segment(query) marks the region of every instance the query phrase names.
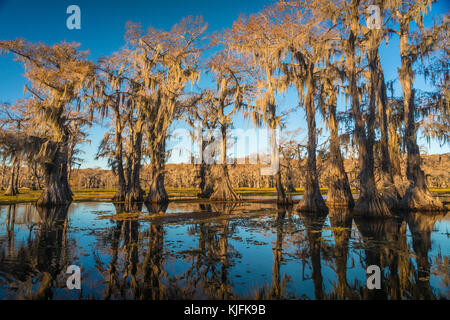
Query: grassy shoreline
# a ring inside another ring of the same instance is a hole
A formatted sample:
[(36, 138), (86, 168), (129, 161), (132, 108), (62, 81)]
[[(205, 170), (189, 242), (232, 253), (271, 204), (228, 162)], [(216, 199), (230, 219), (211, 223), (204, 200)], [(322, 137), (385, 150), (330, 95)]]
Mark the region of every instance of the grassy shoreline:
[[(116, 189), (82, 189), (80, 190), (73, 190), (74, 196), (74, 201), (110, 201), (115, 193)], [(0, 191), (0, 204), (9, 204), (29, 202), (33, 202), (38, 199), (42, 191), (38, 190), (21, 189), (19, 194), (15, 196), (5, 196), (4, 191)], [(175, 201), (195, 201), (199, 200), (204, 201), (209, 201), (206, 199), (197, 199), (196, 195), (199, 190), (195, 188), (166, 188), (169, 195), (170, 200)], [(235, 188), (235, 192), (243, 196), (276, 196), (276, 188)], [(450, 188), (430, 188), (430, 191), (437, 195), (446, 195), (450, 194)], [(290, 195), (301, 195), (304, 193), (304, 189), (300, 188), (296, 188), (296, 192), (288, 193)], [(322, 194), (326, 195), (327, 191), (327, 188), (321, 188)], [(357, 190), (352, 190), (353, 194), (358, 194)], [(252, 200), (244, 200), (248, 202)]]

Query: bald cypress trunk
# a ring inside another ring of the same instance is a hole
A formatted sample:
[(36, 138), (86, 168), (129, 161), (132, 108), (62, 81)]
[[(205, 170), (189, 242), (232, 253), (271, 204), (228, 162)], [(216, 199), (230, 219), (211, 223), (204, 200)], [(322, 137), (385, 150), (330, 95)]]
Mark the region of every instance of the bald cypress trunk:
[(275, 186), (277, 193), (277, 204), (288, 204), (292, 203), (292, 200), (286, 196), (286, 193), (282, 181), (278, 145), (276, 139), (276, 130), (277, 128), (275, 120), (275, 106), (271, 105), (271, 119), (270, 124), (271, 130), (270, 134), (271, 156), (271, 166), (276, 168), (276, 172), (274, 173), (275, 177)]
[(222, 163), (221, 165), (222, 173), (222, 177), (218, 180), (218, 184), (217, 188), (211, 196), (210, 198), (211, 200), (226, 201), (235, 201), (240, 200), (240, 197), (236, 194), (232, 188), (231, 182), (229, 176), (227, 164), (226, 159), (227, 147), (226, 149), (227, 137), (227, 125), (222, 123), (221, 128), (222, 142), (221, 159)]
[(308, 71), (307, 80), (306, 78), (307, 93), (305, 101), (305, 107), (308, 129), (308, 139), (307, 148), (308, 152), (305, 188), (305, 193), (297, 209), (299, 211), (324, 212), (328, 212), (328, 209), (321, 194), (319, 184), (316, 163), (316, 125), (315, 116), (314, 93), (313, 64)]
[(130, 163), (131, 167), (129, 174), (129, 179), (127, 188), (127, 192), (125, 197), (125, 201), (127, 204), (127, 208), (135, 202), (143, 202), (145, 192), (142, 190), (140, 182), (140, 175), (142, 152), (142, 125), (139, 125), (134, 135), (134, 141), (132, 151), (131, 159)]
[(208, 169), (204, 159), (204, 153), (207, 145), (207, 141), (206, 143), (203, 138), (203, 133), (200, 138), (200, 148), (201, 146), (200, 155), (200, 164), (198, 169), (199, 189), (199, 193), (196, 195), (200, 198), (209, 198), (214, 191), (214, 190), (213, 186), (209, 183), (207, 182), (206, 177)]
[(380, 153), (379, 180), (378, 187), (382, 198), (391, 209), (397, 207), (400, 200), (400, 196), (394, 182), (393, 172), (389, 154), (387, 115), (387, 95), (383, 72), (378, 51), (370, 53), (371, 60), (369, 66), (370, 66), (372, 75), (371, 80), (375, 90), (376, 97), (372, 98), (378, 100), (378, 112), (381, 137), (380, 142)]
[[(45, 187), (37, 202), (37, 206), (45, 207), (60, 206), (65, 206), (70, 204), (73, 199), (71, 190), (67, 181), (67, 155), (64, 151), (67, 149), (58, 145), (53, 161), (44, 163), (43, 167)], [(50, 143), (49, 145), (50, 149), (52, 147)]]
[(413, 73), (412, 66), (413, 60), (410, 55), (408, 50), (409, 20), (402, 19), (400, 23), (400, 42), (401, 68), (398, 69), (399, 79), (402, 87), (404, 104), (404, 120), (405, 124), (404, 137), (407, 149), (407, 163), (406, 174), (409, 184), (405, 194), (400, 203), (400, 207), (406, 210), (429, 211), (442, 211), (446, 210), (444, 206), (440, 200), (433, 197), (426, 184), (424, 172), (421, 168), (420, 163), (421, 162), (419, 149), (416, 136), (417, 132), (417, 127), (415, 121), (415, 114), (416, 110), (414, 98), (413, 79)]
[(341, 152), (338, 131), (338, 122), (336, 118), (336, 105), (334, 104), (329, 106), (329, 119), (328, 119), (330, 130), (330, 157), (328, 165), (328, 169), (330, 173), (330, 181), (328, 187), (326, 203), (331, 208), (340, 207), (349, 208), (353, 208), (354, 204), (354, 200), (352, 195), (348, 177), (345, 171), (344, 163)]
[(66, 143), (65, 142), (63, 149), (63, 156), (64, 158), (61, 164), (61, 170), (60, 174), (62, 182), (63, 187), (65, 191), (64, 192), (68, 194), (69, 194), (72, 198), (73, 194), (70, 188), (69, 179), (68, 181), (69, 175), (70, 160), (69, 155), (69, 149)]
[(168, 194), (165, 189), (164, 182), (164, 178), (165, 148), (165, 139), (163, 138), (152, 151), (151, 155), (152, 169), (152, 180), (149, 192), (146, 199), (146, 203), (165, 203), (169, 202)]
[(117, 165), (117, 169), (116, 167), (118, 178), (118, 188), (112, 200), (115, 202), (120, 202), (125, 200), (127, 188), (126, 184), (124, 171), (123, 164), (123, 156), (122, 133), (122, 125), (119, 112), (118, 110), (115, 110), (115, 158)]
[(16, 194), (20, 193), (19, 192), (20, 186), (20, 158), (17, 162), (16, 167), (16, 171), (14, 185), (14, 189)]
[(14, 161), (11, 166), (11, 168), (8, 186), (6, 191), (4, 195), (9, 196), (13, 196), (17, 194), (15, 187), (15, 175), (16, 161)]
[[(360, 172), (359, 176), (360, 186), (360, 195), (354, 207), (354, 212), (358, 214), (363, 214), (369, 216), (379, 216), (383, 217), (391, 215), (389, 208), (378, 192), (376, 187), (374, 173), (374, 159), (373, 155), (374, 135), (375, 100), (371, 98), (369, 109), (369, 113), (367, 123), (367, 135), (364, 121), (362, 115), (360, 104), (359, 91), (357, 85), (357, 74), (355, 54), (356, 54), (356, 43), (357, 31), (359, 27), (359, 17), (358, 12), (359, 0), (352, 0), (352, 6), (356, 11), (352, 12), (350, 34), (346, 44), (347, 58), (347, 68), (351, 99), (351, 106), (355, 124), (355, 139), (358, 145), (359, 161)], [(371, 97), (374, 97), (373, 86), (372, 87)]]

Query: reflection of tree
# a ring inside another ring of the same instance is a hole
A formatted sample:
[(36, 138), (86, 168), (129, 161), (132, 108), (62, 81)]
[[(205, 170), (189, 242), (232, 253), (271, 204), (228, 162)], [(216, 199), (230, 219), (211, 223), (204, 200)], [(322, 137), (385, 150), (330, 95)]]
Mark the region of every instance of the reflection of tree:
[(413, 212), (409, 212), (406, 217), (406, 220), (412, 236), (412, 243), (413, 249), (416, 255), (417, 271), (415, 274), (415, 280), (416, 284), (414, 287), (414, 291), (413, 295), (415, 299), (436, 299), (433, 293), (429, 282), (430, 278), (430, 262), (428, 257), (428, 253), (431, 248), (431, 233), (436, 221), (439, 218), (435, 215)]
[[(120, 240), (122, 232), (123, 221), (115, 221), (116, 224), (112, 231), (111, 239), (107, 239), (111, 242), (111, 248), (112, 256), (110, 261), (108, 270), (107, 271), (108, 277), (105, 277), (107, 284), (106, 292), (105, 295), (105, 299), (110, 299), (112, 295), (116, 292), (120, 291), (119, 286), (117, 275), (117, 267), (119, 252)], [(117, 204), (114, 205), (117, 206)]]
[[(381, 290), (368, 290), (364, 284), (364, 291), (363, 298), (368, 299), (400, 299), (408, 295), (414, 286), (410, 281), (409, 276), (411, 268), (409, 261), (409, 253), (406, 240), (406, 224), (399, 220), (391, 218), (385, 219), (365, 219), (361, 217), (356, 217), (355, 221), (360, 232), (363, 238), (365, 250), (366, 262), (365, 268), (371, 265), (376, 265), (380, 267), (381, 275)], [(390, 272), (384, 272), (387, 267)]]
[(337, 275), (337, 285), (334, 286), (335, 291), (331, 294), (330, 298), (334, 298), (343, 300), (351, 294), (348, 287), (346, 275), (347, 273), (347, 266), (349, 243), (351, 233), (352, 221), (352, 217), (350, 211), (345, 208), (335, 208), (330, 210), (329, 217), (335, 240), (335, 246), (331, 249), (334, 260), (335, 271)]
[(408, 286), (408, 281), (404, 281), (406, 280), (404, 271), (399, 273), (399, 270), (405, 270), (403, 263), (407, 263), (408, 257), (407, 259), (408, 252), (406, 246), (406, 225), (398, 219), (386, 219), (383, 225), (384, 229), (383, 230), (386, 243), (381, 245), (381, 263), (389, 268), (389, 274), (385, 274), (385, 279), (386, 283), (385, 287), (386, 293), (386, 297), (390, 299), (401, 299), (402, 294), (405, 290), (400, 283), (402, 283)]
[[(192, 262), (191, 267), (178, 278), (183, 279), (185, 283), (182, 288), (176, 286), (178, 296), (193, 298), (204, 297), (212, 299), (231, 299), (235, 297), (233, 293), (233, 287), (229, 277), (228, 271), (231, 265), (230, 260), (233, 256), (232, 248), (230, 248), (228, 241), (233, 232), (233, 227), (230, 223), (229, 218), (217, 221), (209, 222), (204, 222), (193, 225), (190, 229), (190, 234), (194, 235), (198, 233), (198, 244), (197, 249), (192, 251), (190, 258)], [(214, 212), (218, 210), (222, 212), (231, 213), (235, 206), (222, 203), (214, 203), (212, 208), (207, 208), (201, 204), (199, 209), (210, 209)]]
[(228, 202), (211, 202), (211, 203), (210, 207), (212, 212), (216, 212), (224, 214), (232, 214), (239, 206), (239, 204), (238, 203)]
[(164, 242), (164, 229), (162, 224), (156, 223), (151, 223), (149, 227), (148, 236), (148, 250), (145, 256), (142, 267), (143, 279), (143, 286), (140, 290), (140, 295), (137, 296), (141, 299), (153, 299), (151, 300), (160, 299), (167, 299), (167, 291), (161, 279), (166, 275), (163, 264)]
[[(306, 237), (308, 245), (308, 251), (307, 255), (311, 262), (312, 268), (312, 278), (314, 283), (315, 295), (315, 299), (324, 299), (323, 284), (323, 279), (321, 269), (321, 239), (322, 229), (324, 225), (326, 217), (326, 213), (310, 212), (298, 212), (302, 220), (306, 230)], [(303, 260), (306, 257), (302, 257)]]
[[(14, 225), (16, 209), (14, 204), (8, 208), (7, 225), (7, 236), (10, 241), (8, 243), (9, 249), (5, 255), (0, 255), (0, 275), (11, 282), (18, 281), (19, 292), (16, 296), (31, 299), (47, 299), (52, 297), (52, 288), (58, 275), (65, 270), (68, 264), (66, 245), (67, 218), (68, 206), (64, 206), (48, 208), (44, 207), (37, 207), (40, 220), (37, 226), (34, 237), (30, 236), (25, 244), (19, 248), (14, 248)], [(36, 282), (40, 284), (37, 290), (33, 293), (31, 289)]]
[(387, 299), (386, 290), (386, 286), (383, 269), (382, 258), (382, 243), (386, 243), (386, 233), (385, 228), (387, 219), (369, 219), (359, 216), (355, 216), (355, 222), (362, 237), (364, 243), (365, 259), (365, 266), (362, 267), (366, 270), (368, 266), (375, 265), (380, 267), (381, 285), (381, 289), (377, 289), (369, 290), (364, 282), (363, 286), (363, 299)]
[(14, 238), (15, 240), (14, 234), (14, 230), (16, 211), (16, 205), (14, 204), (8, 206), (6, 223), (7, 237), (8, 241), (8, 245), (10, 249), (10, 253), (11, 255), (14, 251)]
[(279, 210), (277, 215), (276, 224), (277, 236), (275, 245), (273, 249), (274, 262), (273, 265), (273, 272), (272, 287), (270, 293), (271, 298), (279, 299), (283, 298), (283, 289), (285, 285), (286, 277), (282, 281), (280, 273), (280, 269), (282, 261), (283, 243), (284, 234), (283, 233), (286, 211), (284, 210)]
[[(165, 299), (169, 296), (162, 280), (167, 275), (163, 265), (164, 260), (163, 256), (164, 252), (164, 229), (162, 224), (158, 223), (151, 223), (147, 233), (143, 235), (139, 233), (140, 223), (136, 220), (126, 220), (122, 221), (116, 221), (109, 240), (111, 244), (111, 251), (112, 255), (107, 272), (107, 286), (105, 298), (109, 299), (118, 295), (123, 299), (127, 298), (129, 292), (133, 299)], [(168, 205), (164, 203), (160, 204), (146, 204), (149, 213), (165, 212)], [(140, 264), (139, 255), (140, 257), (139, 248), (143, 247), (141, 242), (145, 239), (148, 241), (147, 252), (142, 252), (144, 260)], [(116, 208), (116, 212), (123, 212), (123, 207), (119, 204), (115, 204)], [(124, 258), (123, 266), (119, 265), (121, 252)], [(142, 206), (133, 208), (141, 210)]]

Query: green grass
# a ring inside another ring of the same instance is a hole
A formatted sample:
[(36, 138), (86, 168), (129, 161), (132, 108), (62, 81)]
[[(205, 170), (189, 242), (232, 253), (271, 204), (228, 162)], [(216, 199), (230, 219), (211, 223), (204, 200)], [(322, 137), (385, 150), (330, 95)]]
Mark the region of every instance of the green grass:
[[(106, 201), (111, 199), (115, 193), (116, 189), (74, 189), (73, 192), (75, 201)], [(15, 196), (5, 196), (4, 191), (0, 191), (0, 204), (6, 204), (37, 201), (42, 191), (38, 190), (21, 189), (19, 194)], [(193, 188), (178, 188), (168, 187), (166, 189), (170, 197), (174, 199), (195, 199), (199, 189)], [(236, 188), (235, 191), (239, 194), (245, 196), (276, 196), (276, 188)], [(450, 193), (450, 188), (430, 188), (430, 191), (441, 194)], [(300, 188), (296, 188), (296, 192), (287, 193), (293, 195), (300, 195), (304, 193), (304, 189)], [(327, 188), (321, 188), (321, 194), (327, 194)], [(356, 190), (352, 190), (353, 193), (357, 193)]]

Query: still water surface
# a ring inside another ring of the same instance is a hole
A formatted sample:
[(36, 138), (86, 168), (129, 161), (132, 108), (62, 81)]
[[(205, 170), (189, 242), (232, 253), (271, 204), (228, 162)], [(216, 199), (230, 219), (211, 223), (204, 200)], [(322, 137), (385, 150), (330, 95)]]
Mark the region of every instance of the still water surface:
[[(142, 207), (140, 216), (113, 218), (122, 209), (111, 203), (91, 202), (77, 202), (68, 208), (37, 209), (31, 204), (0, 206), (0, 299), (259, 299), (448, 299), (450, 282), (449, 258), (450, 254), (449, 216), (416, 213), (400, 214), (392, 219), (372, 220), (354, 217), (344, 211), (332, 211), (326, 216), (298, 213), (293, 208), (283, 209), (269, 203), (209, 204), (173, 202), (167, 207)], [(367, 290), (365, 269), (370, 265), (379, 265), (382, 272), (382, 290)], [(68, 290), (65, 283), (69, 275), (65, 273), (69, 265), (81, 266), (81, 290)]]

